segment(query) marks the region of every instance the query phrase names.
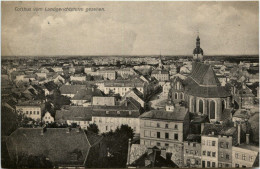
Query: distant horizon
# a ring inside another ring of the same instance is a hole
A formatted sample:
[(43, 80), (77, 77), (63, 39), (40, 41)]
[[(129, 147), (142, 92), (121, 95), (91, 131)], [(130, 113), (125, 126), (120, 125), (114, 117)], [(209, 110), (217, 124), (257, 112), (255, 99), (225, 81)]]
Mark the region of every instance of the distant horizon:
[[(200, 35), (200, 45), (204, 52), (207, 56), (222, 55), (259, 55), (259, 1), (245, 1), (223, 2), (225, 1), (197, 2), (160, 1), (122, 2), (111, 1), (105, 2), (92, 2), (94, 1), (83, 2), (77, 1), (72, 3), (63, 1), (55, 2), (13, 2), (2, 1), (2, 56), (57, 56), (109, 56), (114, 55), (123, 56), (144, 55), (142, 56), (157, 55), (191, 55), (193, 50), (196, 46), (196, 37)], [(97, 12), (53, 12), (44, 10), (39, 12), (31, 11), (17, 11), (15, 7), (24, 8), (62, 8), (66, 7), (77, 8), (104, 8), (104, 10)]]

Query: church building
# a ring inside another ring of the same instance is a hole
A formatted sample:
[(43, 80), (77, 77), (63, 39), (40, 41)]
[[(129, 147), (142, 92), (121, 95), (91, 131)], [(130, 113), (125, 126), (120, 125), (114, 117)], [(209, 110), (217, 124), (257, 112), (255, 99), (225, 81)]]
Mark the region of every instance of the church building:
[(188, 108), (191, 113), (206, 114), (209, 118), (211, 122), (216, 122), (222, 120), (221, 116), (225, 108), (229, 108), (230, 104), (230, 98), (231, 94), (227, 92), (218, 79), (211, 65), (205, 64), (203, 62), (203, 51), (200, 47), (200, 40), (199, 35), (196, 40), (196, 47), (193, 51), (193, 56), (192, 71), (190, 75), (184, 80), (176, 79), (172, 84), (172, 93), (171, 97), (174, 102), (181, 100), (185, 102)]

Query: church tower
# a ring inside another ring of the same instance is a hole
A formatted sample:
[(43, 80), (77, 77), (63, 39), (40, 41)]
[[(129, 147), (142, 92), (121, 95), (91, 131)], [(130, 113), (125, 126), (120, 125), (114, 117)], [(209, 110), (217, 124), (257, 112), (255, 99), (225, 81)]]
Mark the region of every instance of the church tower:
[(193, 51), (193, 60), (196, 61), (203, 61), (203, 51), (201, 47), (200, 49), (200, 41), (199, 34), (196, 39), (196, 47)]

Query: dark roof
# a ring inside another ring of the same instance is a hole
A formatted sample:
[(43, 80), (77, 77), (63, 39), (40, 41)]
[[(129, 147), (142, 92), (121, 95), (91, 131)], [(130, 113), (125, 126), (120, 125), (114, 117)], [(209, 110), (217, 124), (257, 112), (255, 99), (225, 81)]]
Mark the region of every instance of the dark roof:
[(126, 100), (119, 105), (113, 106), (93, 106), (93, 116), (97, 116), (112, 117), (127, 117), (136, 118), (140, 116), (140, 111), (141, 105), (137, 101), (132, 98), (126, 98)]
[(176, 106), (173, 112), (168, 112), (165, 110), (153, 110), (146, 112), (139, 117), (142, 118), (147, 119), (145, 118), (152, 119), (169, 120), (174, 121), (183, 121), (186, 116), (188, 112), (188, 111), (189, 110), (184, 107), (182, 107), (178, 106), (177, 108)]
[(48, 91), (51, 91), (57, 88), (57, 85), (52, 81), (49, 82), (44, 84), (44, 85)]
[(206, 115), (196, 115), (198, 114), (194, 115), (191, 121), (191, 123), (197, 124), (195, 123), (199, 124), (202, 123), (209, 122), (208, 116)]
[(196, 142), (201, 143), (201, 135), (199, 134), (189, 134), (186, 139), (187, 141), (192, 142)]
[(65, 122), (67, 120), (86, 121), (91, 121), (92, 119), (92, 109), (88, 107), (72, 106), (66, 109), (58, 110), (56, 111), (55, 120), (55, 121), (60, 122)]
[(247, 110), (243, 109), (238, 109), (233, 115), (233, 117), (241, 118), (245, 119), (249, 119), (250, 117), (249, 112)]
[(15, 159), (17, 154), (25, 153), (25, 154), (38, 156), (39, 155), (43, 155), (49, 159), (55, 166), (83, 166), (86, 160), (86, 158), (90, 149), (90, 144), (87, 136), (83, 131), (76, 129), (72, 129), (67, 134), (68, 128), (47, 128), (43, 133), (43, 135), (41, 135), (42, 128), (19, 128), (9, 136), (6, 142), (9, 154), (11, 159)]
[[(223, 129), (223, 125), (219, 124), (206, 123), (204, 127), (204, 130), (202, 131), (202, 135), (215, 136), (219, 135), (221, 130)], [(214, 132), (214, 135), (212, 135), (212, 132)]]
[(91, 101), (91, 98), (94, 96), (103, 96), (102, 92), (98, 89), (92, 88), (94, 89), (89, 88), (87, 89), (81, 89), (78, 91), (77, 92), (73, 98), (71, 99), (74, 100), (87, 100)]
[(171, 159), (171, 153), (166, 152), (166, 157), (163, 157), (161, 152), (167, 150), (161, 150), (156, 147), (150, 148), (151, 149), (149, 152), (149, 150), (142, 155), (136, 160), (131, 164), (130, 165), (130, 166), (143, 167), (159, 167), (159, 168), (163, 167), (167, 167), (176, 168), (177, 166)]
[(226, 97), (230, 96), (231, 94), (226, 91), (224, 87), (220, 86), (220, 83), (215, 73), (210, 65), (208, 65), (201, 63), (194, 62), (193, 67), (193, 69), (190, 76), (186, 79), (185, 79), (183, 83), (184, 83), (186, 93), (195, 96), (211, 98), (215, 98)]
[(82, 89), (86, 89), (86, 86), (84, 85), (62, 85), (60, 88), (61, 95), (62, 94), (75, 94)]
[(132, 88), (137, 87), (143, 87), (145, 83), (144, 81), (139, 78), (134, 78), (136, 79), (126, 80), (114, 80), (104, 81), (104, 86), (107, 87), (134, 87)]
[(220, 117), (220, 121), (224, 121), (229, 120), (232, 118), (232, 114), (234, 110), (232, 109), (223, 109), (225, 110), (221, 113)]

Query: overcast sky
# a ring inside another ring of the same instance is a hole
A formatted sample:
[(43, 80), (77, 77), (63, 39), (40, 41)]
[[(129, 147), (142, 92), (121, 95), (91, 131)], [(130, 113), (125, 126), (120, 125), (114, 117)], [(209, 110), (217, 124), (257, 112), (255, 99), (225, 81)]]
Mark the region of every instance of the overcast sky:
[[(195, 45), (195, 41), (198, 29), (201, 40), (201, 45), (205, 55), (217, 55), (228, 54), (233, 55), (254, 54), (258, 54), (259, 40), (258, 15), (258, 2), (72, 2), (2, 2), (2, 56), (41, 55), (49, 56), (58, 55), (157, 55), (161, 53), (163, 55), (191, 55)], [(105, 12), (21, 12), (15, 11), (15, 7), (43, 7), (41, 8), (57, 7), (61, 8), (70, 7), (94, 8), (95, 7), (104, 8)]]

